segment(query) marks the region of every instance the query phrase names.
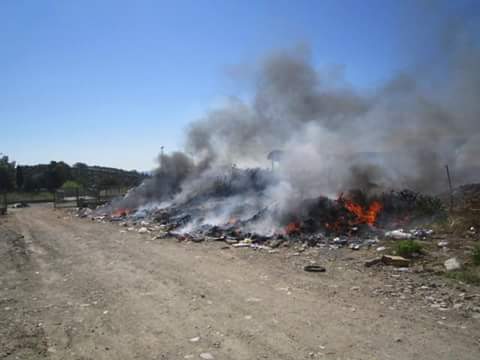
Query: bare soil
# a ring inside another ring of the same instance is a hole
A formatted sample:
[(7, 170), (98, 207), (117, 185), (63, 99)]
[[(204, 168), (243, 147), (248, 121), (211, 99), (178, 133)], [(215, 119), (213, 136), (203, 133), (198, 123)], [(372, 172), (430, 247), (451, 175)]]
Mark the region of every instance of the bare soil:
[[(229, 248), (224, 243), (210, 242), (198, 244), (170, 239), (152, 240), (151, 235), (125, 231), (113, 224), (101, 224), (72, 216), (65, 211), (38, 206), (12, 210), (7, 217), (0, 218), (0, 359), (203, 359), (454, 359), (480, 359), (480, 319), (465, 308), (469, 300), (480, 299), (480, 289), (470, 286), (446, 285), (436, 278), (418, 274), (364, 267), (363, 263), (368, 254), (363, 251), (308, 249), (300, 254), (292, 248), (282, 248), (277, 253)], [(313, 262), (327, 268), (326, 273), (306, 273), (302, 267)], [(446, 306), (433, 306), (431, 296), (447, 297)]]

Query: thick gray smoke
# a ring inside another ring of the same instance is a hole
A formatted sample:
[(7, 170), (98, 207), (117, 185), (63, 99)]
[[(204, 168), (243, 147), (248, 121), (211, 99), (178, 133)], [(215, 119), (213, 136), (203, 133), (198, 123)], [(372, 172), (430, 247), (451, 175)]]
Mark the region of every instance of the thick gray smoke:
[(469, 21), (462, 21), (450, 22), (442, 30), (438, 66), (396, 75), (386, 84), (377, 90), (367, 93), (348, 87), (342, 79), (332, 84), (330, 73), (316, 71), (307, 52), (291, 50), (273, 54), (263, 64), (258, 76), (255, 96), (252, 102), (235, 100), (191, 125), (187, 139), (188, 152), (195, 154), (196, 160), (207, 161), (212, 167), (229, 164), (265, 166), (267, 152), (280, 148), (284, 153), (278, 174), (293, 190), (306, 196), (322, 194), (332, 195), (351, 187), (358, 187), (362, 189), (404, 187), (430, 193), (444, 190), (446, 185), (445, 164), (449, 166), (459, 182), (466, 182), (479, 175), (480, 125), (480, 50), (466, 29)]
[[(335, 196), (340, 192), (355, 188), (370, 191), (398, 188), (406, 188), (429, 193), (439, 192), (446, 189), (445, 165), (448, 164), (457, 183), (471, 181), (480, 175), (480, 51), (464, 28), (448, 28), (442, 40), (440, 68), (398, 74), (382, 87), (368, 92), (357, 90), (341, 78), (334, 82), (330, 73), (316, 70), (307, 51), (288, 50), (272, 54), (262, 64), (256, 80), (255, 97), (250, 101), (232, 99), (224, 106), (207, 114), (204, 118), (192, 123), (187, 134), (186, 154), (178, 153), (163, 157), (160, 168), (154, 176), (128, 197), (134, 206), (150, 203), (186, 203), (199, 196), (209, 194), (221, 182), (238, 181), (236, 191), (220, 212), (215, 211), (210, 214), (223, 220), (238, 210), (238, 203), (250, 204), (257, 210), (272, 204), (281, 209), (295, 208), (303, 199), (320, 195)], [(256, 167), (269, 168), (270, 162), (266, 156), (273, 150), (280, 150), (282, 154), (268, 180), (262, 175), (260, 180), (235, 174), (235, 168)]]

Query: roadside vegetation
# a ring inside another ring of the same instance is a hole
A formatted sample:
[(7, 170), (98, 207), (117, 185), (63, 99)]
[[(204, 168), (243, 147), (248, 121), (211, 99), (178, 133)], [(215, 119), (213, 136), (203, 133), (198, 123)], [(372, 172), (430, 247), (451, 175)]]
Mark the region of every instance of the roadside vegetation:
[(421, 254), (422, 252), (422, 246), (418, 241), (412, 240), (401, 240), (396, 243), (396, 249), (395, 249), (397, 254), (404, 257), (411, 257), (416, 254)]
[(480, 285), (480, 245), (476, 244), (473, 249), (473, 250), (466, 263), (464, 268), (462, 269), (446, 273), (446, 277), (469, 284)]
[(84, 188), (83, 185), (73, 180), (67, 180), (61, 187), (62, 190), (81, 190)]
[(480, 285), (480, 272), (478, 268), (464, 268), (466, 269), (449, 272), (445, 273), (448, 278), (463, 282), (468, 284), (479, 285)]
[(142, 182), (149, 175), (135, 171), (127, 171), (119, 169), (88, 165), (83, 163), (77, 163), (71, 166), (62, 161), (58, 162), (53, 161), (48, 164), (21, 166), (10, 160), (8, 156), (1, 156), (0, 161), (0, 192), (2, 199), (6, 199), (9, 204), (20, 202), (49, 202), (54, 200), (54, 192), (61, 189), (67, 192), (86, 191), (97, 193), (107, 192), (114, 189), (119, 193)]
[(480, 266), (480, 245), (476, 245), (474, 248), (472, 255), (472, 260), (474, 265), (476, 266)]

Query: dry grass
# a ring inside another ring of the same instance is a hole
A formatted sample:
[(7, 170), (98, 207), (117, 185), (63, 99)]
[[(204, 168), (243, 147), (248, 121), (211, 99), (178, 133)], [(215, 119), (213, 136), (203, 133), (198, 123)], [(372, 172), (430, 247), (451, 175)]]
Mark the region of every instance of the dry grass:
[(447, 272), (444, 274), (449, 278), (465, 283), (477, 285), (480, 285), (480, 272), (478, 268), (466, 268), (462, 270)]

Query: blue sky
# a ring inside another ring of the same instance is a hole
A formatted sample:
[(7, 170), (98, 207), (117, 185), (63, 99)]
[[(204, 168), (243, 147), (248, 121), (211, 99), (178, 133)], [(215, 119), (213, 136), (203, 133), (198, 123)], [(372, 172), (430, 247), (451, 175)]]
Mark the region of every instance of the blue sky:
[[(303, 43), (310, 46), (314, 64), (319, 67), (337, 64), (343, 66), (346, 78), (356, 87), (371, 88), (382, 83), (397, 71), (411, 67), (418, 58), (429, 52), (436, 16), (420, 17), (421, 11), (428, 11), (431, 1), (357, 0), (264, 1), (230, 0), (216, 1), (196, 0), (186, 1), (108, 0), (80, 1), (0, 0), (0, 151), (22, 164), (46, 163), (52, 160), (63, 160), (69, 163), (80, 162), (131, 169), (148, 170), (155, 166), (154, 160), (163, 144), (167, 151), (182, 148), (184, 128), (229, 95), (249, 95), (252, 90), (242, 82), (235, 82), (229, 75), (231, 66), (241, 64), (253, 65), (271, 50), (290, 48)], [(436, 8), (441, 16), (458, 6), (459, 1)]]

